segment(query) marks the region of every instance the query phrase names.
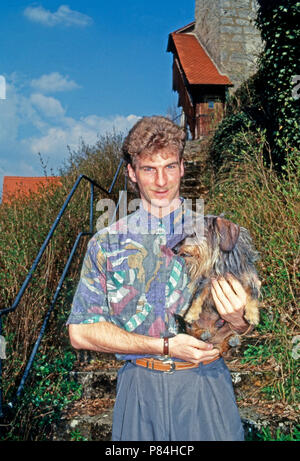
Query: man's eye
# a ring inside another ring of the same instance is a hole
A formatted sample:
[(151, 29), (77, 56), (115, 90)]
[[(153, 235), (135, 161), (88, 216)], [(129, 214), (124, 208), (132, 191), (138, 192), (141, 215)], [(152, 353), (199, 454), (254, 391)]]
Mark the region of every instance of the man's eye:
[(145, 167), (144, 166), (143, 171), (150, 172), (154, 171), (153, 170), (153, 168), (149, 167)]

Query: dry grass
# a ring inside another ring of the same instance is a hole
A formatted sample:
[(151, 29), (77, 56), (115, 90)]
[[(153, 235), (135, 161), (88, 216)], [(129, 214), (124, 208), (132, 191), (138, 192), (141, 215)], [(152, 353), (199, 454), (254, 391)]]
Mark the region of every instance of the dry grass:
[(262, 319), (259, 330), (266, 338), (245, 352), (247, 361), (258, 363), (272, 360), (275, 377), (271, 388), (265, 390), (270, 394), (275, 395), (284, 402), (298, 402), (300, 378), (297, 361), (292, 357), (293, 339), (300, 334), (299, 297), (299, 217), (299, 201), (300, 197), (299, 184), (299, 153), (286, 146), (287, 164), (281, 174), (276, 173), (271, 166), (267, 167), (264, 158), (267, 146), (263, 135), (254, 136), (247, 133), (240, 133), (240, 140), (244, 148), (241, 156), (243, 160), (226, 166), (226, 175), (220, 172), (206, 204), (206, 213), (225, 213), (227, 217), (248, 229), (260, 254), (259, 271), (262, 282)]
[[(100, 138), (96, 146), (92, 148), (82, 145), (80, 152), (71, 152), (69, 161), (62, 170), (62, 186), (43, 189), (38, 193), (22, 199), (16, 199), (10, 204), (1, 204), (0, 209), (0, 230), (1, 234), (0, 251), (0, 296), (1, 308), (10, 307), (13, 303), (53, 223), (73, 185), (80, 174), (85, 174), (93, 179), (103, 187), (108, 190), (119, 163), (119, 147), (121, 139), (118, 135)], [(89, 230), (90, 186), (86, 181), (82, 180), (66, 210), (49, 244), (42, 257), (30, 283), (15, 311), (3, 317), (3, 331), (7, 344), (7, 358), (3, 364), (4, 399), (7, 400), (18, 382), (38, 335), (45, 315), (48, 309), (72, 247), (79, 232)], [(63, 295), (67, 300), (60, 299), (50, 321), (45, 338), (40, 345), (41, 353), (55, 343), (61, 351), (66, 345), (66, 330), (63, 325), (70, 310), (71, 297), (78, 275), (88, 237), (84, 237), (77, 251), (64, 286)], [(95, 209), (97, 201), (108, 196), (95, 188), (94, 214), (95, 222), (99, 215)], [(124, 180), (121, 173), (113, 194), (109, 197), (116, 201), (119, 189), (123, 188)]]

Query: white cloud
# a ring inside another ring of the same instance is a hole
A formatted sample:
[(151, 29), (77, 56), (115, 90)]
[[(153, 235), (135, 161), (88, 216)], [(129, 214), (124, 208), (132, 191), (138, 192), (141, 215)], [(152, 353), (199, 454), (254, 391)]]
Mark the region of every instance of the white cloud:
[(91, 115), (78, 120), (68, 117), (64, 117), (64, 125), (48, 127), (44, 134), (27, 139), (26, 143), (30, 151), (35, 154), (39, 153), (49, 155), (55, 157), (67, 152), (67, 145), (72, 149), (78, 148), (81, 138), (87, 145), (94, 145), (100, 135), (104, 135), (108, 133), (117, 132), (125, 132), (129, 130), (140, 117), (134, 115), (124, 116), (117, 115), (112, 117), (106, 118), (95, 115)]
[(58, 25), (71, 26), (85, 27), (91, 25), (93, 21), (89, 16), (74, 10), (71, 10), (68, 5), (61, 5), (56, 12), (52, 12), (48, 10), (41, 6), (31, 6), (27, 7), (24, 11), (24, 15), (30, 20), (41, 24), (46, 26), (51, 27)]
[(62, 166), (63, 162), (69, 155), (67, 145), (76, 151), (81, 142), (93, 146), (101, 135), (112, 133), (113, 131), (126, 133), (140, 117), (133, 115), (117, 115), (109, 117), (102, 117), (96, 114), (92, 114), (80, 118), (70, 117), (59, 100), (36, 92), (28, 96), (23, 95), (29, 89), (24, 87), (24, 79), (7, 76), (7, 100), (0, 100), (0, 196), (1, 194), (1, 183), (3, 175), (23, 175), (38, 176), (43, 175), (43, 170), (37, 153), (41, 153), (43, 160), (47, 165), (47, 172), (53, 170), (55, 175), (58, 168)]
[(41, 94), (32, 94), (30, 97), (30, 102), (38, 109), (47, 117), (62, 117), (65, 113), (65, 111), (62, 106), (60, 102), (56, 99), (52, 97), (48, 97)]
[(31, 86), (36, 89), (43, 92), (52, 92), (67, 91), (75, 89), (80, 88), (78, 84), (74, 81), (70, 80), (68, 76), (64, 76), (57, 72), (52, 72), (54, 73), (46, 74), (42, 75), (39, 79), (33, 79), (31, 82)]
[(41, 168), (39, 162), (38, 157), (33, 155), (28, 149), (24, 150), (22, 145), (20, 139), (24, 133), (24, 128), (30, 127), (31, 131), (46, 129), (44, 121), (38, 114), (32, 105), (29, 99), (21, 94), (16, 84), (11, 76), (6, 78), (7, 84), (7, 95), (6, 100), (0, 100), (0, 197), (2, 193), (2, 181), (4, 175), (16, 176), (21, 175), (38, 176), (42, 174)]

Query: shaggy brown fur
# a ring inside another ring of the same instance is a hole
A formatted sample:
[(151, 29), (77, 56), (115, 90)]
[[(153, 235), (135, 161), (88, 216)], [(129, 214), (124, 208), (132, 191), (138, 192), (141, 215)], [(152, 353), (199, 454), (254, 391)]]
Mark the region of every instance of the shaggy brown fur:
[(250, 325), (257, 325), (259, 321), (259, 306), (260, 284), (255, 266), (258, 255), (253, 247), (250, 235), (247, 230), (219, 216), (204, 216), (204, 235), (198, 237), (196, 233), (182, 243), (178, 253), (185, 258), (194, 292), (191, 304), (183, 316), (175, 316), (180, 333), (184, 332), (204, 341), (208, 341), (220, 350), (222, 356), (229, 348), (240, 344), (239, 336), (232, 331), (228, 323), (221, 318), (215, 307), (211, 292), (211, 278), (216, 279), (221, 276), (226, 278), (227, 274), (231, 274), (240, 281), (247, 293), (247, 300), (244, 317)]

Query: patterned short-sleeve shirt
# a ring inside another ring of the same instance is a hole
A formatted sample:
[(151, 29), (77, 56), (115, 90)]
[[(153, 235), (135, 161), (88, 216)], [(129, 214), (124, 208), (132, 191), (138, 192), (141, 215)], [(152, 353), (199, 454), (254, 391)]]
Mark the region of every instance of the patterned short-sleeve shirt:
[[(184, 224), (190, 215), (190, 211), (183, 200), (181, 206), (169, 215), (160, 219), (148, 213), (141, 204), (137, 211), (95, 234), (89, 242), (82, 268), (80, 280), (73, 301), (72, 308), (67, 324), (92, 323), (104, 321), (110, 322), (129, 332), (155, 337), (172, 336), (178, 333), (173, 313), (182, 313), (187, 309), (192, 294), (189, 286), (189, 282), (184, 260), (182, 257), (173, 252), (172, 248), (183, 238)], [(124, 360), (135, 358), (138, 356), (116, 354), (117, 358)]]

